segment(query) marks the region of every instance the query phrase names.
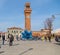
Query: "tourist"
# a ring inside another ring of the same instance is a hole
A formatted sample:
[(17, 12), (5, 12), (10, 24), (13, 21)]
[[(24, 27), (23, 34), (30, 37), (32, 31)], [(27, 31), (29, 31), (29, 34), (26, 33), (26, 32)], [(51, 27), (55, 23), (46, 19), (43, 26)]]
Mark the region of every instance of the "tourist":
[(1, 47), (1, 37), (0, 39), (0, 49)]
[(44, 36), (42, 36), (41, 38), (42, 42), (44, 40)]
[(8, 41), (9, 43), (9, 40), (10, 34), (8, 34), (7, 42)]
[(48, 36), (48, 39), (50, 43), (51, 41), (51, 36)]
[(58, 41), (58, 37), (59, 36), (55, 35), (55, 41), (59, 42)]
[(0, 35), (0, 40), (1, 38), (1, 33)]
[(9, 45), (10, 47), (10, 40), (11, 34), (8, 34), (8, 39)]
[(19, 40), (23, 39), (22, 38), (21, 33), (19, 36)]
[(9, 46), (12, 46), (14, 40), (14, 36), (11, 34), (9, 38)]
[(43, 37), (45, 38), (45, 41), (47, 41), (47, 36)]
[(1, 47), (1, 42), (0, 44), (0, 49)]
[(1, 47), (1, 33), (0, 35), (0, 49)]
[(5, 39), (5, 35), (3, 33), (2, 35), (2, 43), (4, 46)]
[(16, 35), (16, 39), (18, 42), (18, 35)]

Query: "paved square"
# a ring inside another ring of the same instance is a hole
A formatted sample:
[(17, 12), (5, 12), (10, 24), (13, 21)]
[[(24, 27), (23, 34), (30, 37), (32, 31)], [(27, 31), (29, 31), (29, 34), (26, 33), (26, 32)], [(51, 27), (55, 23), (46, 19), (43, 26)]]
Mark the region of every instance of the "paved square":
[(3, 44), (1, 48), (0, 49), (0, 55), (60, 55), (60, 45), (56, 44), (56, 43), (53, 39), (51, 43), (47, 41), (48, 42), (37, 40), (36, 42), (35, 40), (29, 41), (28, 40), (26, 41), (19, 40), (21, 41), (14, 41), (13, 46), (9, 46), (7, 41), (6, 41), (4, 46)]

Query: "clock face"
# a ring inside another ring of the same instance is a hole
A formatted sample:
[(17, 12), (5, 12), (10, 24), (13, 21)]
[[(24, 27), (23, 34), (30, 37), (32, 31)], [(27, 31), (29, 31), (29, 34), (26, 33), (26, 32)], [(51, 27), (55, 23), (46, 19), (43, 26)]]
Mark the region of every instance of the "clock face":
[(28, 18), (30, 18), (29, 14), (27, 17)]

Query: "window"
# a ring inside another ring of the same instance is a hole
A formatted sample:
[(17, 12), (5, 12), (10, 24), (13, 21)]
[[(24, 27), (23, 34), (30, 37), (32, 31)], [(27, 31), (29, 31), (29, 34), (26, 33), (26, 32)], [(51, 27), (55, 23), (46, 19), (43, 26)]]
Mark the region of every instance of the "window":
[(9, 34), (9, 31), (8, 32)]
[(13, 31), (12, 32), (13, 34)]
[(15, 30), (14, 33), (16, 33)]
[(22, 32), (21, 30), (20, 33)]

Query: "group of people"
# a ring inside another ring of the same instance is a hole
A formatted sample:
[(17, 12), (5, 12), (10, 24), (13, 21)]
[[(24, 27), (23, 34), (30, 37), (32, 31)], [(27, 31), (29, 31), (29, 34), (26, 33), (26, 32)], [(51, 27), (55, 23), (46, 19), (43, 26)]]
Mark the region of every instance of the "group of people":
[(47, 39), (50, 43), (51, 42), (52, 36), (43, 36), (41, 37), (42, 36), (38, 37), (37, 36), (38, 40), (44, 41), (43, 40), (47, 41)]
[(51, 41), (51, 36), (45, 37), (47, 36), (44, 37), (45, 41), (49, 40), (50, 43)]
[[(8, 34), (8, 38), (9, 46), (12, 46), (13, 45), (14, 37), (12, 34)], [(5, 43), (5, 34), (2, 34), (0, 37), (0, 39), (2, 39), (2, 45), (6, 44)], [(0, 49), (1, 47), (1, 43), (0, 44)], [(1, 42), (1, 40), (0, 41)]]
[[(12, 34), (8, 34), (8, 38), (9, 46), (12, 46), (13, 45), (14, 37)], [(43, 40), (47, 41), (48, 39), (50, 43), (51, 41), (51, 36), (47, 36), (49, 37), (46, 36), (44, 37), (39, 38), (42, 40)], [(4, 46), (5, 40), (5, 35), (3, 34), (1, 37), (0, 35), (0, 40), (2, 36), (2, 43)], [(21, 35), (19, 39), (18, 35), (16, 35), (16, 40), (18, 41), (21, 37)], [(1, 47), (1, 46), (0, 45), (0, 47)]]

